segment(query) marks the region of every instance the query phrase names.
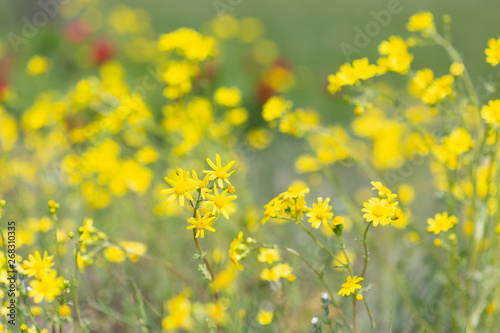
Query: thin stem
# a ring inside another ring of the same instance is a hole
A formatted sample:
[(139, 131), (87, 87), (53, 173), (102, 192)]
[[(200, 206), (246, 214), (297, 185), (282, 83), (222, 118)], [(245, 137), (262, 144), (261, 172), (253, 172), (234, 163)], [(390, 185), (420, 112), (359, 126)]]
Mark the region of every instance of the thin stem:
[(75, 252), (74, 261), (75, 259), (74, 272), (73, 283), (74, 291), (73, 289), (75, 307), (78, 323), (79, 329), (79, 333), (84, 332), (80, 311), (78, 300), (78, 255), (80, 250), (81, 244), (82, 243), (78, 242), (78, 247), (75, 242)]
[(364, 278), (367, 267), (367, 266), (369, 259), (369, 254), (368, 252), (366, 240), (367, 240), (367, 236), (369, 229), (372, 224), (372, 222), (369, 222), (365, 230), (363, 238), (364, 256), (364, 264), (361, 276), (362, 277)]
[(316, 269), (309, 263), (307, 259), (304, 258), (301, 254), (294, 250), (290, 248), (282, 247), (277, 247), (292, 254), (300, 258), (311, 270), (317, 277), (318, 279), (329, 295), (333, 305), (336, 309), (339, 315), (339, 316), (349, 329), (352, 333), (352, 330), (348, 324), (347, 325), (347, 320), (344, 315), (342, 311), (335, 300), (332, 292), (328, 286), (325, 282), (323, 276), (323, 274)]
[(57, 271), (58, 275), (62, 276), (62, 272), (61, 259), (59, 249), (58, 239), (57, 235), (58, 227), (58, 218), (55, 212), (51, 214), (54, 224), (54, 235), (55, 253), (57, 265)]
[(376, 333), (377, 333), (376, 327), (376, 323), (373, 317), (368, 304), (365, 298), (363, 298), (363, 301), (369, 317), (373, 332)]
[(335, 259), (335, 257), (322, 243), (318, 241), (314, 235), (309, 231), (299, 219), (296, 220), (296, 221), (308, 234), (319, 247), (333, 259)]
[(358, 332), (357, 315), (357, 305), (356, 303), (357, 301), (354, 295), (352, 296), (353, 306), (353, 327), (354, 333), (356, 333)]
[[(204, 256), (203, 259), (206, 266), (210, 273), (212, 282), (213, 283), (214, 293), (214, 294), (216, 302), (217, 304), (219, 300), (219, 294), (217, 289), (214, 283), (214, 280), (215, 276), (212, 268), (206, 256)], [(196, 237), (196, 231), (197, 230), (193, 229), (193, 238), (197, 249), (201, 256), (203, 252)]]

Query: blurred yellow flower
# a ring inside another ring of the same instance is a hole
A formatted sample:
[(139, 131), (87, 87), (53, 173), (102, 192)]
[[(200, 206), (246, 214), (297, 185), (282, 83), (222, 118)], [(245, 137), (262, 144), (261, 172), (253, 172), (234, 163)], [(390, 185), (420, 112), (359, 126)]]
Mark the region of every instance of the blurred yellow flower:
[(272, 264), (277, 261), (281, 260), (280, 250), (277, 248), (260, 248), (260, 251), (258, 257), (258, 261), (261, 262), (266, 262), (271, 265)]
[(222, 87), (217, 89), (214, 95), (214, 100), (219, 104), (226, 107), (234, 107), (238, 105), (240, 103), (241, 99), (241, 90), (235, 87)]
[(444, 212), (441, 214), (437, 213), (434, 218), (429, 218), (428, 217), (427, 222), (429, 225), (427, 229), (428, 232), (431, 232), (435, 234), (439, 234), (440, 232), (444, 232), (452, 228), (458, 223), (458, 219), (454, 216), (448, 216), (448, 212)]
[(258, 323), (261, 325), (268, 325), (272, 322), (273, 318), (273, 312), (271, 311), (260, 310), (258, 313), (257, 318)]
[(33, 76), (37, 76), (47, 71), (49, 66), (49, 60), (45, 57), (37, 55), (35, 55), (29, 60), (27, 65), (26, 67), (26, 71), (29, 75)]
[(30, 285), (32, 289), (29, 292), (29, 296), (33, 297), (35, 304), (41, 303), (44, 299), (49, 302), (53, 301), (55, 297), (61, 293), (63, 287), (64, 279), (63, 277), (57, 277), (57, 272), (54, 270), (50, 270), (50, 271), (42, 274), (36, 279), (31, 281)]
[(492, 65), (493, 66), (499, 65), (497, 64), (500, 63), (500, 38), (498, 39), (491, 38), (488, 42), (488, 47), (485, 51), (486, 57), (487, 55), (486, 61)]
[(500, 100), (496, 99), (497, 100), (490, 100), (487, 105), (482, 106), (481, 114), (486, 123), (496, 125), (494, 126), (499, 126), (500, 124)]
[(420, 12), (422, 13), (418, 13), (411, 16), (407, 25), (407, 30), (412, 31), (434, 30), (434, 27), (433, 14), (429, 12)]

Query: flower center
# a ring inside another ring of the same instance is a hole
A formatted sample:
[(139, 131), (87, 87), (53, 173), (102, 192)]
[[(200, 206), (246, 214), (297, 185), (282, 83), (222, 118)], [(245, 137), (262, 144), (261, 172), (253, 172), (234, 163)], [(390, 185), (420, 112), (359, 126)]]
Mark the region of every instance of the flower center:
[(225, 178), (226, 176), (226, 171), (224, 169), (220, 168), (219, 167), (216, 171), (215, 169), (215, 175), (219, 178)]
[(320, 211), (316, 212), (316, 215), (317, 219), (321, 219), (320, 220), (324, 219), (326, 214), (325, 213), (324, 211)]
[(217, 197), (214, 202), (215, 206), (219, 208), (221, 208), (225, 206), (226, 205), (226, 201), (225, 198), (221, 197)]
[(385, 208), (380, 205), (378, 205), (374, 207), (372, 212), (374, 216), (379, 217), (383, 216), (384, 214)]
[(187, 186), (186, 186), (185, 182), (180, 182), (176, 184), (175, 184), (174, 188), (176, 193), (180, 195), (180, 194), (184, 194), (187, 190)]

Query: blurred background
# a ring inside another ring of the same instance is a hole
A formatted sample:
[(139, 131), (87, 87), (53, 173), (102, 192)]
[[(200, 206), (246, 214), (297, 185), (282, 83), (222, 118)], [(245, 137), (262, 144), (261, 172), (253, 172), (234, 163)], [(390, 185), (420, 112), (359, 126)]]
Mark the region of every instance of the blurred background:
[[(243, 156), (236, 165), (239, 169), (234, 178), (242, 210), (210, 240), (209, 248), (227, 252), (227, 243), (242, 229), (270, 242), (275, 241), (285, 245), (301, 244), (308, 258), (316, 259), (319, 266), (329, 260), (321, 256), (306, 235), (292, 234), (285, 226), (269, 235), (259, 226), (264, 204), (287, 188), (293, 180), (300, 179), (315, 185), (311, 196), (332, 196), (334, 211), (345, 212), (342, 202), (324, 178), (298, 174), (293, 166), (296, 159), (308, 146), (303, 141), (274, 132), (267, 133), (273, 141), (261, 148), (243, 143), (244, 134), (267, 125), (261, 116), (262, 105), (269, 96), (279, 94), (293, 101), (295, 107), (314, 108), (328, 124), (348, 124), (353, 117), (353, 107), (344, 101), (342, 94), (332, 95), (327, 92), (327, 76), (351, 59), (367, 57), (373, 62), (378, 55), (377, 46), (391, 35), (409, 36), (404, 29), (410, 15), (423, 10), (432, 12), (439, 30), (443, 14), (451, 17), (451, 29), (446, 32), (461, 55), (482, 100), (481, 87), (493, 80), (483, 51), (489, 38), (498, 37), (500, 2), (475, 2), (463, 0), (429, 1), (335, 1), (313, 0), (307, 1), (217, 0), (197, 1), (145, 0), (141, 1), (53, 0), (26, 1), (6, 0), (0, 2), (0, 94), (10, 94), (5, 109), (18, 120), (44, 90), (67, 92), (82, 78), (99, 75), (101, 65), (111, 60), (119, 62), (125, 69), (125, 80), (130, 87), (140, 87), (145, 77), (155, 77), (158, 36), (184, 26), (221, 40), (212, 82), (214, 86), (238, 86), (242, 92), (243, 105), (248, 111), (249, 122), (231, 138), (242, 144), (234, 144), (224, 156), (225, 164), (236, 155)], [(66, 203), (61, 209), (63, 228), (67, 232), (82, 224), (83, 217), (93, 217), (100, 229), (113, 237), (140, 241), (147, 245), (148, 251), (180, 267), (190, 281), (196, 274), (195, 264), (190, 265), (194, 248), (184, 245), (191, 241), (188, 233), (176, 236), (186, 230), (170, 221), (183, 215), (180, 211), (164, 213), (156, 205), (164, 199), (157, 194), (166, 186), (162, 176), (179, 167), (200, 170), (207, 169), (204, 161), (207, 156), (213, 159), (220, 147), (208, 143), (183, 158), (174, 155), (156, 132), (150, 140), (159, 148), (161, 162), (150, 166), (154, 175), (145, 193), (128, 193), (104, 208), (83, 204), (82, 193), (61, 185), (50, 174), (50, 168), (35, 173), (37, 181), (19, 175), (15, 181), (0, 177), (0, 194), (13, 203), (6, 216), (24, 221), (42, 218), (48, 199)], [(106, 266), (98, 261), (82, 284), (89, 290), (89, 302), (85, 304), (86, 316), (95, 316), (95, 331), (129, 331), (126, 316), (134, 310), (123, 298), (124, 289), (109, 292), (111, 286), (133, 275), (154, 308), (162, 309), (162, 302), (180, 290), (179, 282), (162, 269), (143, 261), (122, 268)], [(310, 276), (298, 274), (304, 283), (290, 290), (292, 313), (290, 326), (303, 332), (312, 315), (321, 311), (319, 300), (320, 290)], [(393, 281), (384, 279), (380, 267), (370, 267), (372, 282), (381, 286), (375, 292), (379, 318), (411, 318), (410, 311), (399, 307), (401, 300), (392, 287)], [(448, 73), (450, 62), (442, 48), (434, 47), (412, 49), (415, 59), (411, 68), (429, 67), (439, 76)], [(341, 182), (353, 197), (357, 188), (368, 188), (370, 179), (347, 164), (336, 166), (334, 172), (342, 172)], [(233, 315), (250, 303), (259, 304), (268, 294), (267, 286), (258, 282), (245, 284), (245, 292), (253, 295), (251, 300), (239, 300), (239, 307), (230, 308)], [(158, 88), (143, 95), (155, 122), (162, 122), (162, 111), (167, 102)], [(34, 79), (26, 74), (26, 65), (35, 53), (50, 59), (50, 73)], [(412, 252), (415, 261), (404, 273), (421, 282), (434, 273), (431, 268), (421, 264), (418, 250)], [(410, 248), (401, 245), (396, 252), (387, 255), (387, 260), (397, 266)], [(433, 197), (424, 195), (416, 199), (416, 205), (433, 211), (436, 204)], [(387, 248), (396, 247), (394, 234), (387, 232), (377, 240)], [(414, 332), (414, 326), (400, 320), (393, 325), (394, 332)], [(431, 300), (439, 297), (439, 290), (426, 291), (424, 284), (419, 284), (422, 290), (413, 289), (414, 293), (429, 292)], [(22, 156), (14, 150), (3, 155), (3, 162)], [(48, 246), (49, 242), (42, 237), (28, 244)], [(305, 301), (309, 312), (301, 313), (303, 295), (313, 295)], [(249, 280), (259, 278), (249, 269), (241, 273)], [(419, 193), (432, 192), (425, 184), (416, 184)], [(425, 169), (412, 175), (413, 180), (429, 174)], [(40, 15), (41, 9), (49, 14), (60, 2), (62, 7), (51, 15)], [(381, 320), (380, 331), (387, 329), (389, 320)], [(231, 15), (233, 19), (219, 22), (220, 15)], [(360, 245), (354, 233), (350, 245)], [(152, 322), (159, 322), (153, 310)], [(124, 147), (125, 156), (134, 154)], [(337, 246), (330, 237), (328, 245)], [(242, 319), (242, 327), (251, 325)], [(431, 306), (424, 302), (416, 306)]]

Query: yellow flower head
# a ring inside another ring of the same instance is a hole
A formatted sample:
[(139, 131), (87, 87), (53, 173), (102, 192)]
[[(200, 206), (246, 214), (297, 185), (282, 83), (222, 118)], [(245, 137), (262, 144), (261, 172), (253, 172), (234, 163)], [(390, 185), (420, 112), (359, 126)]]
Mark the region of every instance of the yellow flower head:
[(188, 200), (195, 201), (189, 192), (195, 189), (196, 185), (194, 181), (189, 178), (189, 171), (185, 172), (181, 169), (177, 169), (174, 179), (164, 177), (165, 181), (174, 187), (169, 189), (165, 189), (160, 192), (166, 194), (171, 194), (169, 198), (167, 199), (167, 203), (170, 203), (179, 197), (179, 202), (181, 206), (184, 206), (184, 195)]
[(216, 214), (222, 213), (225, 218), (229, 219), (228, 211), (234, 211), (230, 206), (230, 202), (236, 199), (238, 197), (235, 195), (231, 195), (227, 196), (228, 189), (224, 190), (219, 196), (219, 193), (217, 187), (214, 187), (214, 195), (210, 194), (206, 194), (207, 201), (203, 203), (213, 207), (213, 214), (218, 213)]
[(382, 225), (387, 225), (391, 223), (397, 208), (397, 202), (390, 204), (387, 199), (371, 198), (363, 204), (365, 208), (361, 211), (366, 213), (363, 216), (367, 222), (373, 222), (373, 226), (376, 227), (379, 223)]
[(217, 52), (217, 44), (214, 38), (210, 37), (206, 37), (194, 30), (186, 28), (181, 28), (169, 33), (161, 35), (159, 39), (158, 46), (158, 50), (170, 52), (174, 51), (190, 60), (197, 61), (203, 61), (210, 57), (213, 57)]
[(422, 13), (413, 14), (415, 15), (411, 16), (407, 25), (407, 30), (412, 31), (422, 31), (426, 30), (428, 31), (432, 31), (435, 29), (434, 24), (433, 17), (432, 13), (426, 12), (420, 12)]
[(49, 62), (47, 58), (42, 56), (34, 55), (29, 61), (26, 68), (26, 72), (30, 75), (33, 76), (37, 76), (47, 71), (47, 70), (49, 66)]
[(262, 116), (268, 122), (281, 117), (283, 113), (287, 109), (291, 108), (291, 103), (282, 99), (281, 97), (273, 96), (267, 100), (263, 107)]
[(408, 53), (408, 46), (406, 42), (399, 36), (391, 36), (388, 41), (384, 41), (379, 45), (378, 50), (381, 55), (385, 55), (385, 57), (379, 58), (378, 64), (382, 69), (380, 70), (391, 71), (401, 74), (405, 74), (408, 70), (413, 59), (413, 55)]
[(328, 226), (328, 221), (333, 218), (334, 213), (330, 212), (333, 207), (328, 205), (330, 198), (326, 198), (323, 202), (323, 198), (318, 198), (318, 204), (313, 203), (313, 208), (310, 208), (308, 213), (305, 215), (309, 218), (308, 222), (311, 223), (312, 227), (318, 229), (322, 222), (326, 226)]
[(58, 310), (59, 315), (63, 317), (67, 317), (71, 312), (71, 308), (67, 305), (61, 305)]
[(455, 76), (461, 76), (465, 68), (463, 64), (462, 63), (454, 62), (450, 67), (450, 74), (451, 74)]
[(454, 216), (448, 216), (448, 212), (444, 212), (441, 214), (436, 214), (434, 218), (429, 218), (427, 221), (429, 225), (427, 229), (428, 232), (431, 232), (435, 234), (439, 234), (441, 232), (445, 232), (454, 226), (458, 221), (458, 219)]
[(234, 107), (238, 105), (240, 103), (241, 99), (241, 92), (238, 88), (234, 87), (226, 88), (228, 87), (221, 87), (215, 92), (214, 97), (215, 101), (219, 104), (226, 107)]
[(344, 296), (348, 296), (352, 293), (353, 293), (357, 292), (355, 291), (361, 289), (361, 284), (357, 284), (364, 279), (361, 277), (353, 276), (348, 276), (345, 283), (344, 283), (340, 286), (342, 287), (338, 293), (338, 295)]
[(34, 255), (28, 255), (29, 261), (25, 260), (22, 265), (23, 269), (23, 274), (30, 276), (34, 276), (36, 277), (48, 272), (54, 264), (53, 261), (53, 256), (48, 256), (46, 250), (42, 257), (38, 251), (34, 251)]
[(235, 266), (239, 270), (243, 270), (244, 267), (240, 264), (240, 260), (244, 259), (243, 258), (243, 254), (248, 250), (248, 246), (247, 245), (243, 243), (243, 232), (239, 232), (237, 238), (236, 238), (231, 242), (229, 252), (229, 257), (232, 265)]
[(304, 197), (304, 195), (310, 192), (310, 189), (306, 187), (303, 183), (299, 182), (289, 187), (287, 191), (283, 193), (282, 194), (284, 199), (296, 199), (300, 197)]
[(277, 248), (261, 248), (258, 257), (258, 261), (261, 262), (267, 262), (268, 264), (272, 264), (277, 261), (281, 260), (280, 250)]
[(485, 51), (486, 56), (486, 61), (492, 65), (493, 66), (499, 65), (497, 64), (500, 63), (500, 38), (498, 39), (491, 38), (488, 42), (488, 47)]
[(32, 280), (30, 284), (31, 288), (32, 288), (29, 292), (29, 296), (34, 298), (34, 303), (41, 303), (44, 299), (50, 302), (54, 300), (54, 298), (60, 294), (62, 290), (64, 281), (63, 277), (57, 277), (57, 272), (54, 270), (49, 270), (51, 271), (41, 274), (36, 280)]
[(371, 183), (374, 187), (373, 186), (372, 190), (378, 190), (378, 193), (381, 199), (387, 199), (388, 202), (391, 203), (397, 198), (397, 194), (393, 194), (392, 191), (387, 188), (388, 187), (383, 186), (381, 182), (376, 182), (372, 181)]
[(229, 169), (235, 164), (234, 160), (228, 163), (226, 166), (222, 167), (221, 160), (219, 154), (216, 154), (216, 164), (214, 164), (210, 158), (207, 158), (207, 162), (214, 170), (204, 170), (203, 172), (208, 174), (211, 181), (217, 179), (218, 181), (219, 188), (223, 189), (223, 181), (230, 185), (228, 178), (231, 174), (235, 172), (235, 170), (229, 172)]
[(201, 193), (202, 198), (205, 198), (205, 194), (208, 192), (212, 192), (211, 191), (208, 187), (210, 175), (208, 174), (207, 173), (203, 179), (199, 179), (197, 173), (193, 169), (192, 173), (193, 177), (192, 179), (196, 185), (196, 189), (200, 190), (200, 195)]
[(215, 232), (215, 230), (211, 225), (216, 217), (212, 213), (208, 213), (203, 216), (203, 218), (202, 218), (199, 210), (197, 210), (196, 213), (196, 218), (192, 217), (187, 220), (187, 221), (193, 225), (191, 225), (185, 228), (187, 229), (192, 229), (196, 228), (197, 230), (195, 237), (197, 238), (199, 237), (204, 238), (204, 231), (205, 229), (210, 231)]
[(482, 107), (481, 114), (486, 123), (491, 124), (498, 126), (500, 125), (500, 100), (496, 99), (497, 100), (490, 100), (488, 104)]
[(273, 318), (273, 312), (271, 311), (267, 311), (261, 310), (258, 312), (257, 319), (258, 323), (261, 325), (268, 325), (272, 322)]

